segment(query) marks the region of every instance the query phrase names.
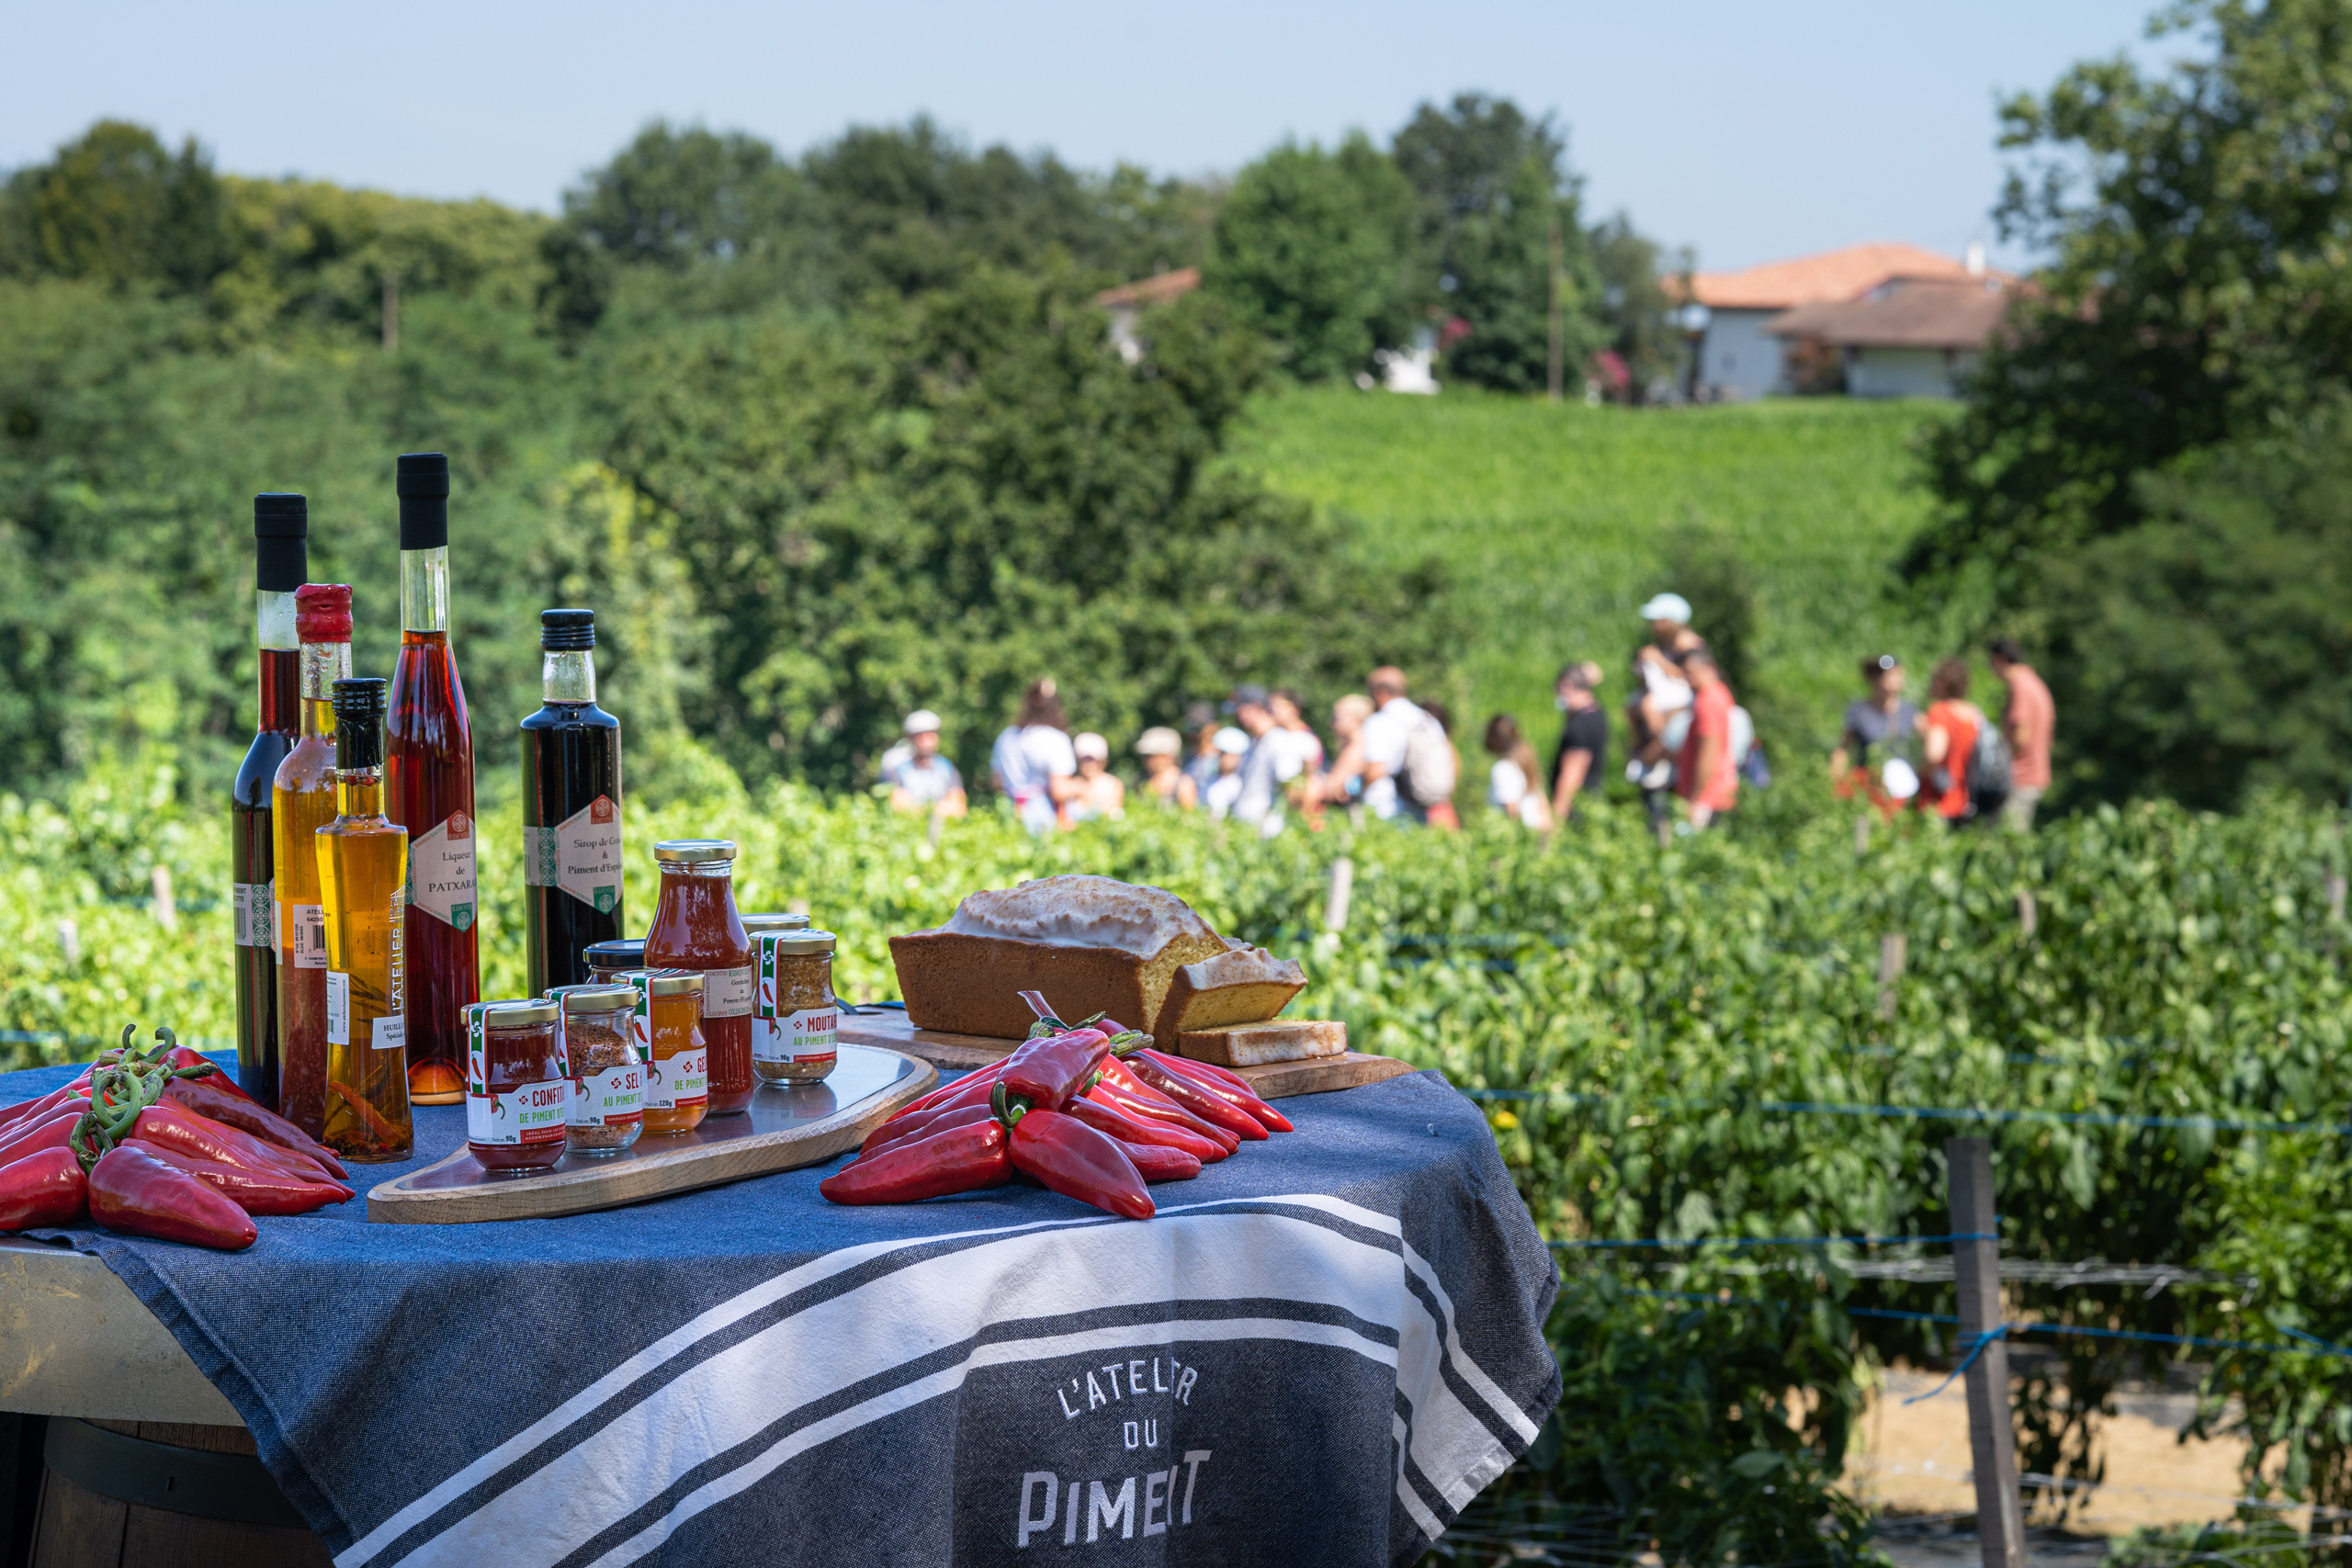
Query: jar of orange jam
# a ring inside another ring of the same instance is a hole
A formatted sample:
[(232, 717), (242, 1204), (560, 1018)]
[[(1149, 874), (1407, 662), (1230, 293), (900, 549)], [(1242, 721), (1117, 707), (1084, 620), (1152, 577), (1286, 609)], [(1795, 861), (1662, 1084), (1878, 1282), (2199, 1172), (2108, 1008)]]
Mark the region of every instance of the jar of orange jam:
[(638, 993), (630, 1019), (630, 1039), (645, 1066), (644, 1131), (649, 1137), (693, 1131), (704, 1119), (708, 1110), (707, 1046), (700, 1024), (706, 985), (704, 975), (671, 968), (630, 971), (620, 977)]

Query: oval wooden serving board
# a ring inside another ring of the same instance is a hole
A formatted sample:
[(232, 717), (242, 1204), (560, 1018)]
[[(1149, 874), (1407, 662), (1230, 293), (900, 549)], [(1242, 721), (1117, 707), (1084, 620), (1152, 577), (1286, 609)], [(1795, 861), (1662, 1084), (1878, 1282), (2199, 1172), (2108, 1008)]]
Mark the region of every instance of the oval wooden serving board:
[(934, 1087), (939, 1072), (929, 1063), (898, 1049), (842, 1043), (834, 1072), (823, 1081), (792, 1088), (762, 1087), (748, 1114), (707, 1119), (691, 1134), (641, 1136), (634, 1147), (613, 1156), (567, 1156), (549, 1171), (515, 1177), (487, 1173), (464, 1148), (435, 1164), (376, 1186), (368, 1194), (368, 1219), (380, 1224), (457, 1224), (561, 1216), (616, 1207), (825, 1161), (861, 1144), (875, 1126)]

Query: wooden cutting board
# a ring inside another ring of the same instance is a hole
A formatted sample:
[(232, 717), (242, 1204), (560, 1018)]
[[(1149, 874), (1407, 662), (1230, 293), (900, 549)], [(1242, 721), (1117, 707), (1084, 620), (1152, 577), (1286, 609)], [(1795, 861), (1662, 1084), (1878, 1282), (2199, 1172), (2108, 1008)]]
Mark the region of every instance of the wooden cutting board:
[(843, 1036), (835, 1072), (820, 1082), (790, 1088), (762, 1087), (747, 1114), (707, 1119), (692, 1133), (670, 1135), (644, 1134), (630, 1150), (610, 1156), (567, 1156), (548, 1172), (503, 1177), (484, 1171), (464, 1148), (432, 1166), (379, 1184), (368, 1193), (370, 1222), (401, 1224), (458, 1224), (568, 1215), (616, 1207), (822, 1162), (861, 1144), (875, 1126), (934, 1087), (940, 1075), (932, 1064), (902, 1050), (851, 1041)]
[[(840, 1040), (904, 1052), (945, 1067), (967, 1069), (992, 1065), (1023, 1042), (913, 1028), (903, 1010), (870, 1008), (859, 1013), (842, 1012)], [(1400, 1059), (1351, 1052), (1341, 1055), (1233, 1069), (1264, 1100), (1340, 1090), (1377, 1082), (1418, 1070)]]

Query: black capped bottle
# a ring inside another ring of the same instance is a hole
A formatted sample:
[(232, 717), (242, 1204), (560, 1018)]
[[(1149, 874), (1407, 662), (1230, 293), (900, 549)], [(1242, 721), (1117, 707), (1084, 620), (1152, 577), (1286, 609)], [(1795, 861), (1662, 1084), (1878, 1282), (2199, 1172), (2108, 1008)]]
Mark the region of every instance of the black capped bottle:
[(300, 727), (299, 655), (295, 592), (307, 581), (307, 502), (301, 494), (265, 493), (254, 496), (259, 699), (256, 732), (238, 772), (232, 795), (232, 925), (239, 1086), (265, 1107), (276, 1111), (278, 1101), (279, 1041), (272, 795), (277, 769), (299, 739)]
[(396, 483), (400, 515), (402, 637), (389, 694), (385, 793), (390, 818), (410, 836), (406, 1050), (412, 1098), (418, 1103), (460, 1103), (464, 1099), (465, 1008), (479, 999), (473, 753), (466, 700), (449, 637), (448, 464), (443, 454), (423, 453), (399, 457)]
[(530, 995), (543, 995), (549, 986), (582, 984), (592, 978), (582, 948), (622, 936), (622, 782), (620, 721), (596, 705), (594, 613), (581, 609), (551, 609), (542, 613), (543, 707), (521, 721), (526, 972)]

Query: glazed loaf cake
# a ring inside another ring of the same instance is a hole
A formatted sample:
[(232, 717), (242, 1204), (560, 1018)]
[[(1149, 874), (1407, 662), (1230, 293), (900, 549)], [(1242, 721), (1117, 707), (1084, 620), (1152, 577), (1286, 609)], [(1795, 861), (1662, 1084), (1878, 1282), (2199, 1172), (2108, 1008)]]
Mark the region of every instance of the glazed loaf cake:
[(975, 892), (943, 927), (890, 938), (894, 965), (911, 1024), (922, 1029), (1018, 1039), (1035, 1020), (1017, 992), (1039, 990), (1059, 1016), (1074, 1021), (1101, 1012), (1127, 1026), (1151, 1032), (1181, 968), (1227, 954), (1228, 946), (1179, 897), (1164, 890), (1098, 876), (1071, 874), (1037, 879), (1010, 889)]
[(1227, 939), (1223, 953), (1178, 967), (1170, 980), (1164, 1001), (1150, 1022), (1136, 1025), (1151, 1032), (1159, 1050), (1174, 1052), (1181, 1034), (1265, 1021), (1275, 1018), (1306, 984), (1304, 970), (1296, 962), (1276, 958), (1267, 951)]

